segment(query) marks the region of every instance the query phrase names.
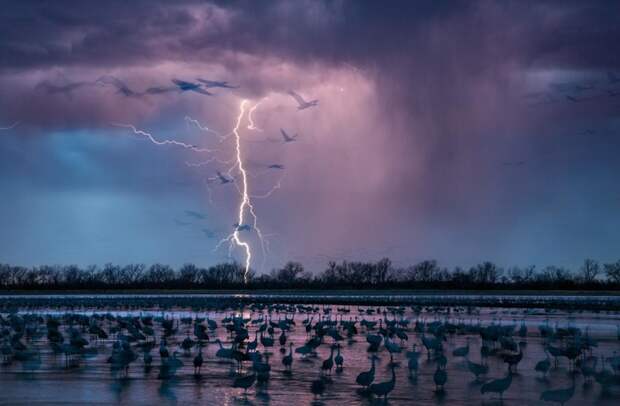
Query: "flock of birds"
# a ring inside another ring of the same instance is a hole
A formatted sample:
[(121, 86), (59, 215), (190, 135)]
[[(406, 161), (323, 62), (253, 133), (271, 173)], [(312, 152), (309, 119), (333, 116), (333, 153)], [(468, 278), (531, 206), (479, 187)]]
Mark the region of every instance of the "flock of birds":
[[(149, 87), (142, 91), (135, 90), (122, 80), (112, 75), (104, 75), (93, 81), (69, 81), (65, 79), (61, 82), (54, 82), (45, 80), (36, 85), (36, 89), (51, 94), (63, 94), (68, 97), (72, 96), (73, 92), (83, 88), (106, 87), (113, 87), (118, 94), (128, 98), (139, 98), (174, 93), (195, 93), (207, 96), (215, 96), (213, 89), (222, 89), (227, 90), (238, 89), (240, 85), (235, 85), (223, 80), (212, 80), (199, 77), (194, 80), (171, 78), (171, 85), (159, 85)], [(301, 94), (289, 89), (286, 94), (292, 97), (297, 104), (298, 111), (318, 106), (319, 99), (306, 100)], [(237, 181), (229, 172), (215, 171), (215, 175), (207, 179), (208, 182), (216, 182), (221, 185), (233, 184)], [(298, 140), (298, 134), (292, 135), (280, 128), (281, 139), (277, 140), (286, 144)], [(246, 224), (233, 225), (235, 231), (252, 231), (252, 226)], [(284, 170), (284, 165), (277, 163), (264, 165), (267, 170)], [(202, 229), (204, 234), (208, 239), (215, 238), (218, 233), (209, 229)], [(187, 226), (192, 224), (183, 221), (175, 220), (176, 225)], [(200, 127), (200, 123), (190, 118), (190, 120)], [(0, 129), (9, 129), (14, 127), (1, 128)]]
[[(105, 87), (110, 86), (116, 89), (118, 93), (126, 97), (142, 97), (152, 95), (156, 95), (174, 92), (177, 93), (192, 92), (208, 96), (216, 95), (211, 90), (216, 88), (225, 89), (238, 89), (240, 85), (232, 85), (228, 81), (199, 78), (193, 80), (179, 79), (175, 78), (171, 79), (171, 85), (152, 86), (142, 91), (137, 91), (131, 88), (127, 83), (116, 77), (109, 75), (104, 75), (93, 81), (66, 81), (63, 83), (55, 83), (48, 80), (45, 80), (37, 84), (36, 88), (44, 91), (49, 94), (64, 94), (69, 97), (76, 90), (87, 87)], [(305, 100), (301, 95), (290, 89), (287, 93), (298, 103), (297, 110), (303, 110), (318, 105), (318, 99), (310, 100)]]
[(544, 104), (557, 102), (563, 99), (570, 102), (575, 103), (583, 102), (607, 98), (614, 98), (620, 95), (620, 76), (617, 72), (607, 71), (605, 80), (590, 80), (586, 82), (553, 83), (549, 84), (551, 92), (534, 92), (525, 96), (536, 104)]
[[(143, 313), (134, 308), (114, 313), (100, 309), (55, 311), (31, 309), (6, 311), (0, 314), (0, 352), (5, 368), (16, 363), (33, 372), (42, 367), (42, 353), (62, 361), (66, 369), (76, 368), (103, 354), (113, 376), (127, 380), (131, 371), (142, 371), (164, 381), (177, 378), (185, 365), (191, 366), (194, 377), (201, 377), (211, 360), (231, 365), (231, 388), (237, 388), (246, 396), (251, 387), (265, 385), (274, 373), (293, 376), (299, 363), (317, 366), (316, 376), (307, 387), (317, 402), (334, 386), (345, 368), (364, 368), (350, 363), (368, 358), (369, 368), (355, 375), (359, 395), (386, 402), (398, 383), (396, 370), (406, 368), (409, 380), (415, 381), (424, 368), (435, 368), (432, 377), (435, 387), (430, 389), (440, 396), (450, 378), (449, 362), (467, 369), (475, 383), (480, 385), (481, 396), (496, 396), (501, 402), (508, 393), (529, 345), (541, 345), (545, 355), (533, 368), (543, 381), (549, 378), (549, 373), (560, 365), (567, 368), (572, 383), (568, 386), (548, 389), (540, 393), (540, 400), (564, 405), (574, 397), (578, 378), (585, 384), (598, 383), (602, 392), (614, 394), (620, 387), (620, 354), (598, 352), (599, 341), (588, 332), (568, 323), (563, 326), (546, 321), (533, 328), (517, 317), (518, 311), (511, 311), (505, 321), (493, 311), (494, 318), (485, 323), (480, 320), (480, 308), (405, 306), (364, 307), (292, 304), (252, 304), (234, 310), (223, 304), (218, 308), (200, 309), (186, 315), (173, 312)], [(379, 380), (377, 364), (387, 360), (387, 378)], [(466, 344), (450, 350), (446, 347), (458, 337)], [(275, 352), (280, 352), (280, 367), (271, 364)], [(319, 349), (328, 350), (330, 355), (322, 359)], [(612, 347), (619, 343), (611, 339)], [(620, 325), (617, 338), (620, 342)]]

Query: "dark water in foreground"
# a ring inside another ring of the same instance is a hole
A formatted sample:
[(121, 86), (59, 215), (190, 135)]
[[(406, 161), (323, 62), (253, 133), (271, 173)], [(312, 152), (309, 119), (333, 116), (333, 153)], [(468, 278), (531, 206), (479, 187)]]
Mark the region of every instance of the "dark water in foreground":
[[(187, 336), (194, 338), (191, 324), (178, 323), (178, 331), (167, 341), (170, 354), (176, 349), (183, 364), (172, 378), (165, 380), (157, 378), (160, 362), (158, 346), (153, 349), (153, 368), (146, 372), (140, 350), (135, 347), (140, 357), (130, 365), (127, 378), (112, 373), (108, 361), (115, 337), (94, 341), (84, 332), (93, 354), (81, 357), (77, 366), (66, 368), (63, 354), (54, 355), (44, 334), (33, 341), (23, 340), (29, 348), (40, 353), (40, 364), (16, 361), (0, 367), (0, 404), (16, 405), (47, 404), (114, 404), (143, 405), (165, 404), (262, 405), (305, 405), (314, 404), (337, 405), (384, 404), (360, 389), (354, 380), (359, 373), (371, 368), (366, 334), (379, 334), (377, 329), (369, 332), (358, 323), (358, 334), (341, 342), (341, 353), (344, 359), (343, 371), (333, 370), (326, 382), (324, 395), (315, 398), (310, 390), (312, 381), (319, 379), (322, 361), (329, 357), (332, 338), (326, 336), (316, 355), (305, 360), (295, 353), (291, 374), (285, 373), (278, 341), (280, 330), (276, 328), (274, 347), (265, 348), (259, 343), (258, 350), (267, 355), (271, 369), (269, 382), (252, 386), (245, 397), (242, 389), (231, 387), (237, 374), (235, 362), (215, 356), (219, 346), (214, 339), (219, 338), (225, 347), (230, 347), (231, 338), (222, 324), (222, 319), (237, 314), (249, 319), (280, 320), (294, 316), (295, 324), (287, 337), (295, 349), (309, 340), (303, 321), (312, 318), (314, 324), (321, 318), (371, 320), (409, 320), (406, 342), (394, 337), (392, 342), (402, 347), (402, 352), (394, 354), (396, 380), (394, 390), (389, 394), (388, 405), (440, 405), (501, 404), (497, 395), (480, 393), (482, 382), (506, 376), (507, 366), (499, 356), (488, 356), (489, 373), (477, 383), (463, 358), (453, 356), (453, 349), (470, 344), (469, 360), (481, 363), (481, 336), (477, 332), (448, 334), (444, 346), (448, 379), (443, 391), (436, 392), (433, 375), (437, 368), (437, 361), (428, 359), (422, 343), (422, 334), (413, 330), (416, 321), (488, 326), (492, 324), (526, 326), (528, 331), (525, 337), (514, 336), (514, 341), (525, 341), (524, 354), (502, 403), (509, 405), (527, 405), (550, 404), (538, 400), (544, 390), (571, 387), (574, 375), (575, 391), (567, 405), (617, 405), (620, 401), (620, 386), (612, 386), (605, 390), (594, 379), (587, 381), (582, 374), (569, 372), (569, 361), (563, 356), (545, 379), (534, 370), (536, 363), (545, 359), (544, 340), (538, 328), (544, 324), (553, 328), (577, 327), (598, 343), (591, 355), (605, 358), (614, 357), (620, 349), (619, 333), (620, 313), (603, 312), (475, 307), (470, 309), (440, 308), (404, 309), (403, 314), (366, 314), (367, 306), (318, 306), (307, 314), (266, 307), (262, 310), (252, 310), (248, 307), (240, 311), (180, 307), (161, 309), (124, 308), (119, 296), (118, 307), (96, 308), (89, 307), (71, 308), (71, 312), (89, 315), (110, 313), (114, 316), (152, 315), (178, 319), (185, 317), (208, 317), (219, 324), (203, 351), (205, 361), (200, 378), (194, 376), (192, 362), (196, 348), (186, 355), (179, 346)], [(382, 344), (378, 352), (375, 382), (388, 381), (391, 376), (389, 351)], [(405, 351), (411, 351), (414, 343), (420, 352), (418, 376), (410, 377)], [(22, 308), (21, 314), (60, 315), (70, 310), (52, 305), (46, 308)], [(248, 323), (250, 342), (261, 323)], [(116, 324), (112, 316), (100, 324), (106, 331)], [(560, 348), (567, 340), (556, 339), (551, 344)], [(252, 362), (245, 362), (242, 373), (250, 372)], [(154, 322), (158, 344), (162, 329)], [(59, 329), (66, 334), (68, 326), (64, 325)], [(608, 360), (606, 368), (612, 370)]]

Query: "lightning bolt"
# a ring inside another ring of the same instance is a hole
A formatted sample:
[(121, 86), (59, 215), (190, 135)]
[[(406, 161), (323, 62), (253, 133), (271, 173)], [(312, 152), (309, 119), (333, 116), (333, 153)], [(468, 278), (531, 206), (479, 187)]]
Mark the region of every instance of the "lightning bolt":
[(281, 189), (282, 185), (282, 181), (284, 180), (285, 176), (286, 175), (282, 175), (282, 176), (272, 188), (268, 191), (262, 194), (258, 195), (251, 195), (252, 198), (257, 199), (264, 199), (269, 197), (278, 190)]
[[(152, 143), (159, 146), (173, 145), (196, 152), (205, 153), (210, 153), (218, 151), (216, 150), (196, 147), (195, 145), (185, 143), (175, 140), (166, 139), (162, 140), (157, 139), (150, 133), (146, 131), (137, 129), (133, 124), (112, 123), (113, 126), (131, 129), (133, 133), (144, 137)], [(233, 159), (225, 161), (214, 156), (204, 161), (193, 163), (186, 162), (187, 167), (200, 167), (208, 164), (212, 162), (216, 162), (226, 164), (233, 162)], [(211, 179), (207, 179), (207, 187), (209, 198), (209, 202), (213, 205), (212, 193), (208, 183)], [(189, 119), (196, 122), (200, 129), (204, 129), (197, 120)], [(189, 121), (187, 116), (185, 121)]]
[(173, 145), (177, 146), (197, 152), (208, 152), (206, 153), (216, 152), (217, 150), (210, 149), (206, 148), (201, 148), (191, 144), (189, 144), (175, 140), (171, 140), (167, 139), (161, 140), (156, 139), (153, 135), (146, 131), (137, 129), (133, 124), (112, 123), (112, 125), (117, 127), (128, 128), (132, 130), (134, 134), (142, 136), (154, 144), (159, 146), (168, 145)]
[[(254, 215), (248, 191), (248, 181), (247, 173), (243, 165), (241, 149), (241, 142), (239, 133), (239, 129), (243, 116), (245, 113), (245, 107), (248, 101), (244, 99), (240, 104), (240, 111), (235, 126), (232, 131), (235, 137), (236, 156), (238, 169), (241, 175), (242, 184), (241, 189), (242, 199), (238, 211), (238, 225), (240, 226), (244, 224), (244, 216), (246, 208), (249, 207), (256, 221), (256, 216)], [(241, 247), (245, 250), (246, 256), (244, 276), (244, 283), (247, 283), (252, 256), (250, 245), (246, 242), (241, 240), (239, 234), (239, 227), (236, 227), (232, 235), (232, 240), (237, 245)]]
[(229, 138), (232, 134), (232, 132), (227, 134), (221, 134), (221, 133), (206, 126), (201, 124), (198, 120), (188, 116), (184, 117), (188, 125), (191, 124), (195, 125), (198, 129), (204, 132), (208, 132), (213, 134), (219, 139), (220, 143), (224, 141)]
[(191, 167), (197, 168), (208, 165), (209, 164), (213, 162), (224, 163), (231, 163), (231, 161), (222, 161), (216, 158), (217, 157), (213, 157), (204, 161), (196, 162), (185, 162), (186, 166)]
[[(260, 242), (263, 255), (263, 266), (266, 259), (269, 243), (258, 224), (258, 217), (252, 202), (252, 197), (261, 198), (268, 197), (281, 187), (281, 180), (268, 192), (262, 195), (254, 196), (249, 193), (249, 178), (251, 175), (245, 168), (242, 154), (240, 130), (242, 119), (247, 113), (248, 129), (257, 131), (261, 131), (254, 123), (252, 115), (265, 98), (252, 106), (248, 110), (247, 105), (250, 101), (243, 99), (240, 104), (239, 114), (231, 134), (234, 135), (236, 156), (236, 163), (228, 170), (227, 175), (232, 176), (232, 172), (237, 169), (240, 175), (240, 184), (234, 183), (241, 197), (241, 201), (238, 210), (238, 219), (237, 224), (240, 226), (244, 225), (246, 210), (252, 218), (252, 226)], [(244, 283), (247, 283), (252, 259), (252, 250), (250, 244), (246, 241), (242, 240), (240, 234), (240, 227), (236, 227), (233, 233), (219, 242), (216, 247), (216, 251), (224, 242), (230, 242), (229, 252), (233, 251), (231, 246), (235, 245), (243, 249), (245, 253)]]
[(262, 102), (263, 101), (267, 99), (265, 98), (249, 109), (248, 116), (248, 124), (247, 128), (250, 130), (255, 130), (261, 132), (262, 132), (262, 129), (258, 128), (254, 123), (253, 119), (253, 115), (255, 111)]
[[(247, 129), (257, 131), (263, 131), (254, 124), (253, 114), (264, 99), (248, 108), (249, 100), (243, 99), (239, 106), (239, 113), (236, 118), (234, 126), (231, 132), (226, 135), (201, 124), (199, 121), (188, 116), (184, 117), (187, 124), (192, 124), (202, 131), (214, 134), (221, 142), (232, 136), (234, 143), (234, 153), (232, 158), (228, 160), (223, 160), (213, 156), (206, 160), (194, 163), (186, 162), (188, 167), (201, 167), (213, 162), (229, 165), (233, 164), (225, 174), (234, 179), (233, 172), (238, 171), (240, 182), (233, 182), (241, 199), (238, 207), (237, 220), (238, 225), (232, 233), (217, 244), (214, 250), (218, 250), (223, 243), (229, 242), (229, 257), (235, 246), (241, 248), (245, 254), (243, 282), (247, 284), (253, 257), (251, 245), (248, 241), (243, 240), (240, 233), (246, 220), (246, 214), (252, 218), (252, 226), (260, 242), (263, 255), (263, 266), (268, 252), (268, 242), (258, 225), (258, 217), (251, 198), (264, 198), (268, 197), (281, 187), (282, 177), (273, 188), (263, 195), (250, 195), (249, 190), (249, 174), (244, 165), (240, 128), (245, 116), (248, 122)], [(143, 137), (157, 146), (172, 145), (200, 153), (213, 153), (219, 150), (200, 147), (172, 139), (159, 139), (148, 132), (137, 128), (133, 124), (113, 123), (114, 126), (130, 129), (136, 135)], [(209, 188), (209, 199), (211, 202), (211, 189)], [(216, 179), (208, 178), (207, 183)]]

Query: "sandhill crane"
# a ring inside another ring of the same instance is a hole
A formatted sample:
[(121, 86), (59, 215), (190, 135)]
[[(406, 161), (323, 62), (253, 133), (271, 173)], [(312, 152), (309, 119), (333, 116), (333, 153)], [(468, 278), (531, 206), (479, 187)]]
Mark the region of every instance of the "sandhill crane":
[(251, 352), (256, 351), (256, 350), (258, 346), (258, 331), (255, 331), (255, 336), (254, 340), (248, 343), (246, 349)]
[(191, 349), (194, 345), (195, 343), (189, 336), (189, 331), (187, 337), (183, 340), (181, 344), (181, 347), (185, 352), (188, 356)]
[(356, 383), (366, 388), (370, 386), (374, 380), (375, 376), (375, 362), (377, 357), (373, 355), (371, 359), (371, 366), (370, 370), (363, 372), (359, 373), (356, 379)]
[(444, 386), (447, 381), (447, 371), (438, 365), (436, 370), (433, 376), (433, 379), (436, 387), (436, 391), (439, 392), (444, 390)]
[(210, 80), (201, 78), (197, 78), (198, 81), (203, 83), (203, 87), (206, 88), (214, 88), (218, 87), (220, 88), (235, 89), (240, 87), (237, 85), (231, 85), (226, 81), (222, 81)]
[(233, 384), (233, 388), (242, 388), (244, 391), (244, 395), (248, 396), (247, 395), (247, 391), (256, 381), (256, 374), (253, 373), (248, 375), (238, 377), (234, 379)]
[(573, 380), (572, 385), (568, 388), (549, 390), (544, 391), (541, 393), (540, 400), (558, 403), (562, 406), (572, 398), (574, 394), (575, 390), (575, 380), (573, 374)]
[(203, 85), (199, 83), (190, 82), (177, 79), (172, 79), (172, 81), (181, 92), (191, 91), (205, 95), (209, 95), (210, 96), (214, 94), (209, 92), (203, 88)]
[(480, 375), (484, 375), (488, 373), (489, 368), (488, 365), (481, 364), (475, 363), (467, 359), (467, 364), (469, 371), (475, 375), (476, 381), (478, 381)]
[(499, 393), (500, 397), (500, 400), (503, 400), (503, 394), (510, 386), (512, 382), (512, 373), (509, 369), (507, 376), (503, 378), (493, 380), (482, 385), (481, 388), (481, 394), (490, 393)]
[(387, 381), (369, 385), (369, 392), (378, 397), (384, 397), (384, 400), (387, 401), (387, 397), (390, 392), (394, 389), (396, 380), (395, 372), (395, 368), (391, 366), (391, 379)]
[(289, 90), (288, 94), (292, 96), (298, 104), (297, 110), (301, 110), (306, 109), (310, 107), (317, 106), (319, 101), (316, 99), (309, 101), (305, 101), (302, 96), (292, 90)]
[(596, 368), (598, 361), (598, 357), (591, 356), (582, 360), (578, 360), (578, 365), (583, 375), (586, 382), (590, 381), (596, 372)]
[(311, 391), (316, 399), (318, 396), (322, 396), (326, 388), (325, 382), (321, 376), (320, 378), (312, 381), (311, 387)]
[(413, 350), (408, 352), (407, 353), (406, 355), (408, 359), (408, 363), (409, 377), (412, 377), (413, 374), (417, 375), (418, 370), (419, 366), (419, 360), (420, 352), (416, 351), (417, 346), (414, 342), (413, 346)]
[(514, 366), (515, 370), (523, 357), (523, 354), (521, 346), (519, 346), (519, 352), (515, 354), (504, 354), (502, 358), (503, 358), (504, 362), (508, 364), (508, 368), (510, 372)]
[(200, 371), (204, 361), (202, 353), (202, 347), (194, 358), (193, 362), (194, 370), (194, 374), (196, 375), (200, 375)]
[(169, 352), (167, 346), (166, 348), (166, 343), (165, 339), (162, 339), (160, 343), (160, 347), (159, 351), (160, 355), (161, 358), (165, 358), (169, 357)]
[(153, 360), (153, 358), (149, 351), (145, 351), (143, 355), (144, 368), (147, 373), (151, 368)]
[(543, 373), (543, 377), (546, 377), (548, 372), (549, 371), (551, 366), (551, 362), (548, 356), (546, 354), (546, 358), (542, 360), (537, 362), (535, 366), (535, 371)]
[(284, 330), (283, 329), (279, 337), (279, 343), (281, 347), (284, 347), (286, 343), (287, 339), (287, 337)]
[(272, 337), (266, 336), (261, 332), (260, 339), (261, 344), (266, 348), (269, 347), (273, 347), (274, 343), (274, 341)]
[(465, 346), (457, 348), (453, 351), (453, 356), (458, 357), (467, 357), (469, 353), (469, 347), (470, 349), (469, 342), (469, 337), (467, 337)]
[(293, 343), (289, 343), (289, 353), (282, 358), (282, 363), (285, 367), (287, 371), (291, 371), (293, 361), (293, 357), (292, 353)]
[(335, 362), (337, 367), (337, 371), (342, 371), (343, 367), (344, 357), (341, 355), (340, 346), (339, 344), (337, 347), (337, 354), (335, 358)]
[(324, 372), (328, 372), (330, 375), (334, 364), (333, 355), (334, 357), (334, 347), (332, 346), (330, 350), (330, 355), (328, 359), (324, 360), (321, 367), (321, 371)]
[(292, 142), (296, 140), (298, 136), (298, 134), (292, 135), (292, 136), (287, 133), (284, 129), (280, 129), (281, 134), (285, 143), (287, 143)]

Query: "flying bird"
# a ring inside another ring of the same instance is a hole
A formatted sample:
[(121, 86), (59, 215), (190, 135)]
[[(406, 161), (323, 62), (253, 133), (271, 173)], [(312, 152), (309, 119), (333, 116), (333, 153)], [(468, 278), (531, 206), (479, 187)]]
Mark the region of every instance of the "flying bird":
[(236, 231), (251, 231), (252, 227), (250, 225), (246, 224), (244, 224), (234, 223), (233, 226), (234, 227)]
[(97, 79), (96, 83), (102, 86), (110, 85), (117, 88), (117, 91), (125, 96), (129, 97), (140, 96), (140, 94), (136, 92), (129, 88), (127, 84), (115, 77), (110, 75), (104, 75)]
[(154, 86), (156, 87), (151, 87), (147, 89), (146, 88), (145, 94), (146, 94), (152, 95), (161, 94), (173, 91), (177, 91), (179, 89), (175, 86), (171, 86), (167, 87), (161, 86)]
[(309, 101), (305, 101), (302, 96), (292, 90), (289, 90), (288, 94), (292, 96), (296, 101), (298, 104), (297, 110), (301, 110), (306, 109), (312, 107), (317, 106), (319, 101), (320, 100), (316, 99)]
[(232, 183), (234, 180), (226, 176), (219, 171), (216, 172), (217, 179), (219, 179), (221, 185), (222, 184)]
[(608, 73), (607, 71), (607, 75), (609, 83), (612, 84), (620, 83), (620, 76), (617, 75), (613, 72), (609, 71)]
[(45, 90), (49, 94), (53, 94), (62, 93), (69, 97), (73, 91), (85, 86), (89, 86), (94, 85), (94, 83), (81, 81), (68, 83), (61, 85), (57, 85), (50, 82), (45, 80), (36, 85), (36, 89), (41, 90)]
[(206, 219), (206, 216), (203, 214), (202, 213), (190, 210), (185, 210), (185, 214), (188, 216), (193, 217), (197, 219), (202, 220)]
[(578, 92), (589, 90), (594, 88), (594, 86), (592, 85), (587, 85), (578, 84), (574, 85), (574, 89), (577, 93)]
[(284, 129), (280, 129), (282, 135), (285, 143), (291, 142), (295, 141), (298, 136), (298, 134), (291, 136), (289, 134), (288, 135)]
[(206, 237), (210, 239), (215, 238), (215, 236), (216, 236), (214, 232), (206, 228), (204, 228), (201, 230), (205, 235)]
[(214, 81), (206, 79), (198, 78), (197, 79), (198, 81), (204, 84), (203, 88), (217, 88), (217, 87), (222, 88), (235, 89), (240, 87), (237, 85), (231, 85), (226, 81)]
[(198, 83), (189, 82), (177, 79), (172, 79), (172, 81), (178, 88), (180, 90), (183, 92), (187, 91), (191, 91), (210, 96), (214, 94), (202, 88), (202, 84)]
[(272, 164), (268, 166), (268, 169), (284, 169), (284, 165), (280, 164)]

